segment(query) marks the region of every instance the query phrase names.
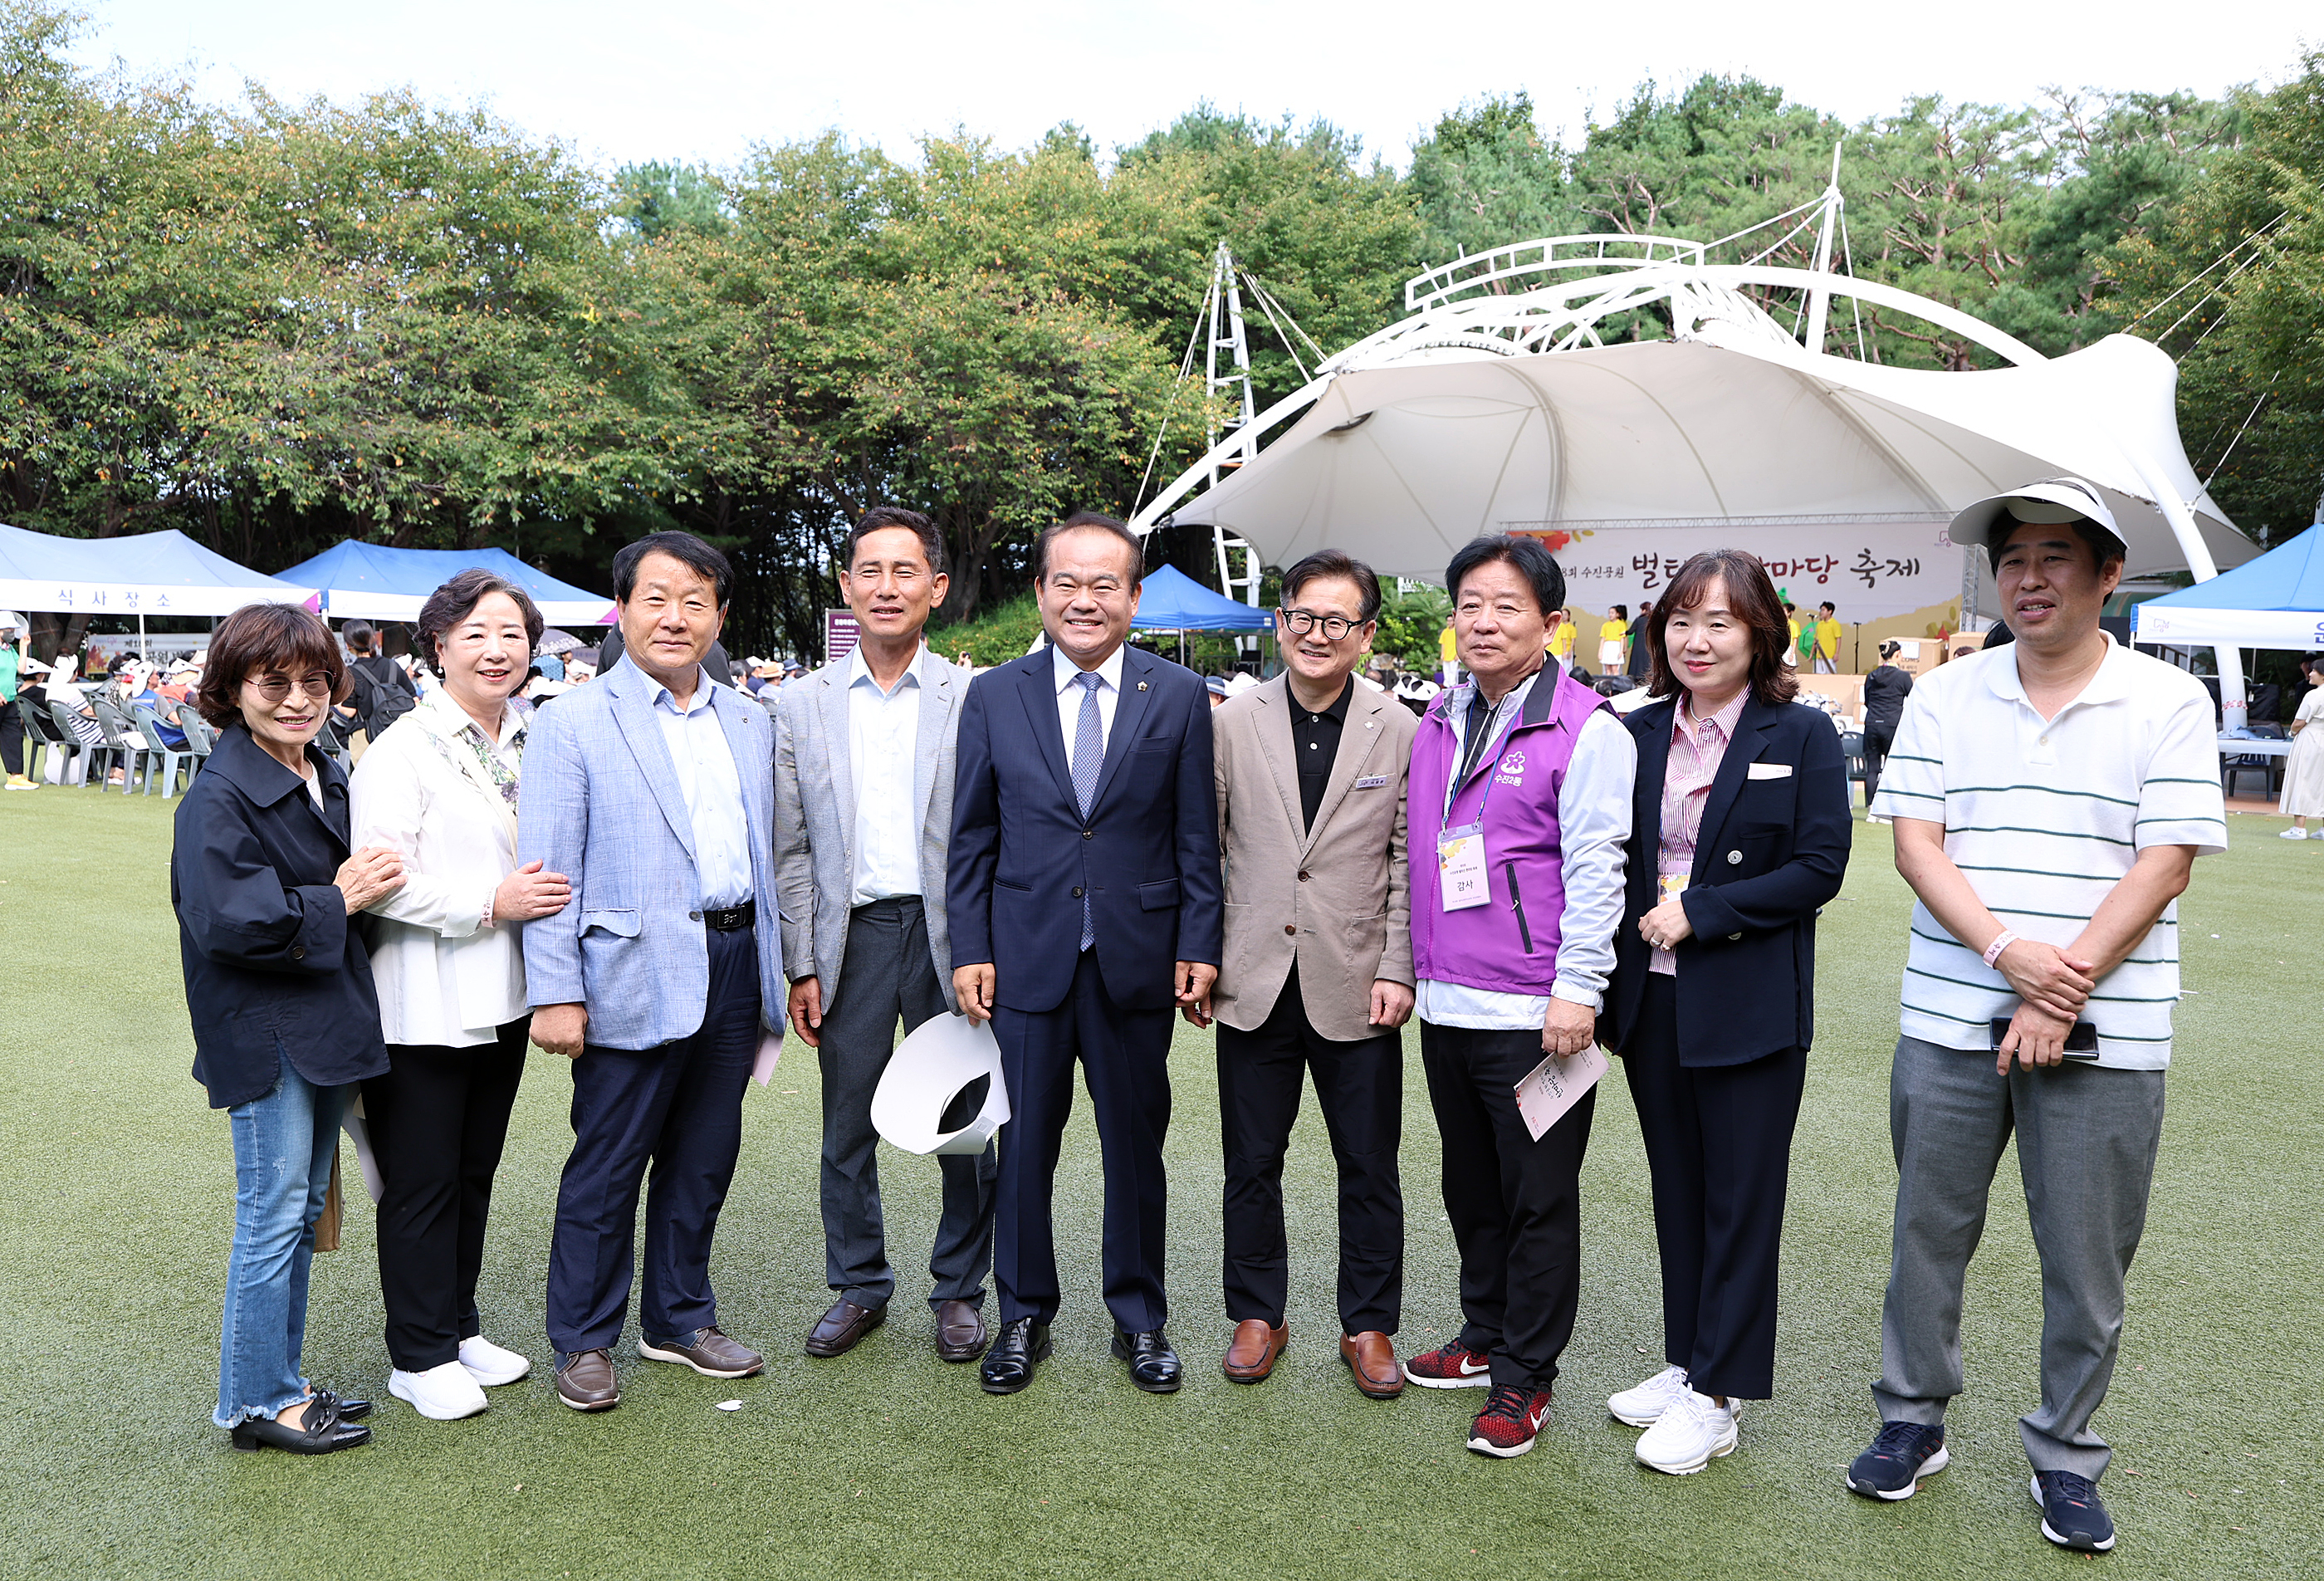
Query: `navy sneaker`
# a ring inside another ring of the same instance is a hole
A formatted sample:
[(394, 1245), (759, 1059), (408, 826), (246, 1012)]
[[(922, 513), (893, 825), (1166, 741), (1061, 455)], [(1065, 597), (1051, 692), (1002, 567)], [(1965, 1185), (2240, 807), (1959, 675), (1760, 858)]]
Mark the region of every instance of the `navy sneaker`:
[(1897, 1420), (1885, 1422), (1875, 1442), (1851, 1463), (1847, 1475), (1847, 1486), (1859, 1494), (1890, 1502), (1910, 1498), (1917, 1490), (1919, 1479), (1944, 1469), (1949, 1463), (1942, 1427)]
[(2116, 1543), (2114, 1526), (2092, 1481), (2066, 1471), (2044, 1471), (2034, 1474), (2029, 1488), (2034, 1501), (2043, 1509), (2042, 1533), (2049, 1540), (2061, 1547), (2081, 1551), (2106, 1552)]

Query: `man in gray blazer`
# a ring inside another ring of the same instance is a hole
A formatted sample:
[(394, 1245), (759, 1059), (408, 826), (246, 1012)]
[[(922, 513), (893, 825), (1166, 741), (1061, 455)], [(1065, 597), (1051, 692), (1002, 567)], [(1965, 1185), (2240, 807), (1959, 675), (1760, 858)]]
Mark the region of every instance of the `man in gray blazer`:
[(1286, 673), (1223, 703), (1213, 717), (1227, 918), (1221, 971), (1208, 1001), (1187, 1013), (1196, 1026), (1218, 1019), (1218, 1075), (1225, 1150), (1224, 1281), (1227, 1315), (1237, 1325), (1222, 1364), (1231, 1381), (1255, 1384), (1268, 1376), (1286, 1341), (1287, 1251), (1280, 1177), (1305, 1077), (1311, 1071), (1339, 1171), (1341, 1354), (1360, 1391), (1381, 1400), (1400, 1394), (1405, 1381), (1392, 1339), (1400, 1319), (1404, 1225), (1398, 1164), (1402, 1109), (1402, 1026), (1414, 1007), (1405, 789), (1416, 719), (1390, 696), (1353, 678), (1374, 631), (1381, 591), (1372, 569), (1336, 550), (1323, 550), (1285, 571), (1277, 631)]
[(726, 615), (733, 573), (724, 554), (687, 532), (659, 532), (623, 548), (613, 566), (625, 655), (602, 678), (541, 707), (528, 736), (520, 815), (519, 858), (568, 874), (573, 899), (559, 914), (526, 923), (523, 942), (534, 1043), (573, 1060), (575, 1142), (560, 1182), (549, 1261), (546, 1312), (559, 1399), (577, 1411), (607, 1410), (621, 1400), (611, 1349), (623, 1327), (632, 1277), (636, 1203), (649, 1167), (640, 1354), (723, 1379), (759, 1373), (763, 1359), (720, 1331), (707, 1261), (740, 1147), (741, 1104), (770, 1008), (781, 996), (771, 844), (773, 725), (763, 707), (712, 681), (702, 662)]
[[(947, 587), (942, 536), (922, 513), (884, 505), (865, 513), (844, 541), (841, 585), (862, 633), (853, 653), (781, 689), (777, 730), (775, 845), (790, 1025), (820, 1056), (824, 1126), (820, 1183), (828, 1286), (838, 1297), (804, 1343), (809, 1356), (840, 1356), (882, 1322), (897, 1281), (887, 1254), (870, 1105), (892, 1053), (899, 1018), (907, 1032), (954, 1008), (945, 894), (956, 735), (967, 674), (928, 652), (921, 633)], [(992, 1253), (995, 1151), (989, 1142), (982, 1154), (940, 1156), (943, 1207), (929, 1264), (938, 1356), (954, 1363), (981, 1357), (988, 1337), (981, 1313)]]

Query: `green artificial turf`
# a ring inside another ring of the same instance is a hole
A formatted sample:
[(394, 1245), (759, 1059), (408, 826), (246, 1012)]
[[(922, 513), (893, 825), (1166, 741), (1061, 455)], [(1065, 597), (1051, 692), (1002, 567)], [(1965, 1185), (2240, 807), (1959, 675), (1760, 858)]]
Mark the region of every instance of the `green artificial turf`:
[[(1141, 1395), (1106, 1354), (1110, 1323), (1095, 1293), (1100, 1174), (1085, 1105), (1068, 1133), (1058, 1200), (1066, 1295), (1052, 1359), (1026, 1394), (996, 1400), (933, 1355), (919, 1270), (936, 1215), (934, 1167), (882, 1148), (891, 1250), (904, 1277), (891, 1322), (844, 1359), (809, 1362), (798, 1344), (827, 1301), (816, 1207), (817, 1093), (813, 1060), (794, 1042), (771, 1087), (748, 1096), (743, 1155), (714, 1262), (724, 1327), (771, 1357), (765, 1377), (723, 1384), (621, 1351), (625, 1403), (591, 1419), (558, 1405), (543, 1365), (469, 1422), (429, 1424), (387, 1396), (368, 1203), (356, 1189), (343, 1251), (317, 1259), (306, 1359), (312, 1376), (380, 1399), (374, 1447), (318, 1460), (232, 1454), (209, 1419), (233, 1181), (228, 1132), (194, 1084), (167, 886), (168, 804), (57, 788), (0, 798), (0, 1197), (8, 1208), (0, 1249), (0, 1574), (98, 1576), (2017, 1576), (2101, 1564), (2121, 1577), (2317, 1575), (2323, 1531), (2308, 1464), (2318, 1400), (2317, 1142), (2324, 1106), (2311, 985), (2324, 847), (2276, 842), (2279, 819), (2234, 818), (2235, 850), (2202, 862), (2182, 911), (2187, 985), (2163, 1153), (2116, 1386), (2098, 1424), (2119, 1451), (2105, 1485), (2123, 1540), (2103, 1561), (2060, 1554), (2040, 1538), (2014, 1419), (2037, 1399), (2038, 1275), (2009, 1160), (1965, 1318), (1969, 1387), (1951, 1415), (1954, 1465), (1909, 1502), (1878, 1506), (1846, 1493), (1840, 1469), (1868, 1438), (1892, 1198), (1885, 1101), (1907, 906), (1885, 829), (1858, 824), (1856, 862), (1821, 927), (1819, 1036), (1794, 1158), (1775, 1400), (1746, 1412), (1739, 1453), (1685, 1479), (1642, 1471), (1602, 1399), (1660, 1366), (1657, 1272), (1635, 1116), (1618, 1079), (1602, 1094), (1587, 1170), (1581, 1318), (1549, 1423), (1532, 1454), (1499, 1463), (1462, 1447), (1480, 1391), (1411, 1391), (1394, 1403), (1359, 1397), (1335, 1353), (1332, 1167), (1311, 1104), (1286, 1172), (1294, 1262), (1290, 1347), (1271, 1382), (1246, 1389), (1220, 1375), (1219, 1152), (1211, 1039), (1180, 1029), (1170, 1140), (1172, 1334), (1189, 1363), (1181, 1394)], [(501, 1173), (481, 1301), (489, 1335), (543, 1360), (542, 1281), (568, 1085), (559, 1060), (534, 1053)], [(1437, 1149), (1416, 1057), (1407, 1061), (1406, 1350), (1425, 1348), (1458, 1327), (1453, 1249), (1437, 1202)]]

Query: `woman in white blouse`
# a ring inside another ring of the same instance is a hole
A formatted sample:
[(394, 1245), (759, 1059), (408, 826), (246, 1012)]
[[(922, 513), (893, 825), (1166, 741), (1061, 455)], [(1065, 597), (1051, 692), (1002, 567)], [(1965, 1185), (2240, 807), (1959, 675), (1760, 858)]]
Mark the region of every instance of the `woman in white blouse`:
[(521, 686), (544, 621), (523, 591), (487, 571), (466, 570), (433, 593), (420, 615), (418, 649), (441, 681), (371, 744), (351, 779), (355, 845), (383, 845), (402, 855), (407, 883), (370, 909), (378, 920), (371, 957), (392, 1069), (364, 1083), (363, 1106), (383, 1184), (376, 1239), (394, 1393), (427, 1418), (454, 1420), (485, 1410), (484, 1387), (524, 1378), (530, 1361), (483, 1336), (476, 1299), (490, 1193), (523, 1068), (529, 1013), (520, 925), (562, 910), (569, 895), (565, 876), (514, 863), (520, 759), (529, 712), (508, 700)]

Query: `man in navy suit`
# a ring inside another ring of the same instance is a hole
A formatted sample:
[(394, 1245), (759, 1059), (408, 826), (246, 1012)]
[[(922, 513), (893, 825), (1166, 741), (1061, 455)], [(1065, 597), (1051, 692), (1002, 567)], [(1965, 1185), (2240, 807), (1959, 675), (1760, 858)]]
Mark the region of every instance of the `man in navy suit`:
[(980, 1368), (982, 1388), (996, 1394), (1021, 1391), (1046, 1355), (1059, 1297), (1051, 1217), (1052, 1182), (1079, 1059), (1094, 1105), (1105, 1178), (1102, 1290), (1118, 1327), (1112, 1347), (1142, 1391), (1168, 1393), (1180, 1386), (1180, 1361), (1165, 1336), (1163, 1143), (1171, 1108), (1167, 1067), (1174, 1008), (1203, 1002), (1216, 976), (1222, 944), (1222, 893), (1209, 694), (1192, 670), (1123, 647), (1139, 599), (1143, 548), (1119, 521), (1084, 513), (1044, 532), (1036, 547), (1037, 593), (1049, 646), (978, 677), (962, 707), (946, 893), (957, 1003), (973, 1020), (993, 1022), (1013, 1117), (1001, 1131), (994, 1266), (1002, 1324)]

